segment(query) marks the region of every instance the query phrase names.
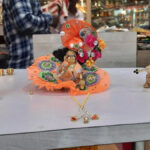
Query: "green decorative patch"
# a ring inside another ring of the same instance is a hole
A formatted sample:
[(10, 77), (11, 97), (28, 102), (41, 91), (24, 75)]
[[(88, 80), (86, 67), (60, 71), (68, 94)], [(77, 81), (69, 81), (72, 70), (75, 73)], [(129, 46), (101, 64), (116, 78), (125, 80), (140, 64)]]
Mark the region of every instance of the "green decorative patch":
[(88, 72), (96, 72), (97, 71), (97, 67), (91, 66), (93, 67), (88, 67), (84, 64), (83, 63), (82, 68)]
[(52, 56), (50, 59), (50, 61), (57, 63), (61, 63), (60, 62), (55, 56)]
[(76, 48), (79, 48), (79, 46), (80, 45), (76, 44), (75, 43), (74, 48), (78, 49)]
[(47, 69), (48, 69), (52, 67), (52, 64), (45, 62), (41, 64), (41, 67)]
[(55, 69), (56, 67), (55, 63), (48, 60), (44, 60), (38, 63), (38, 67), (42, 70), (44, 70), (51, 71)]
[(96, 35), (95, 31), (91, 31), (92, 36), (93, 35)]
[(79, 48), (78, 53), (82, 53), (83, 51), (84, 50), (80, 49)]
[(70, 28), (70, 24), (66, 24), (66, 28), (69, 29)]
[(40, 71), (39, 76), (42, 80), (50, 82), (57, 83), (57, 81), (54, 77), (52, 73), (44, 71), (42, 72), (41, 73)]
[(89, 74), (86, 78), (86, 81), (90, 84), (96, 81), (96, 76), (90, 75)]
[(83, 75), (84, 81), (85, 79), (86, 86), (91, 86), (97, 84), (99, 82), (100, 78), (96, 73), (87, 73)]

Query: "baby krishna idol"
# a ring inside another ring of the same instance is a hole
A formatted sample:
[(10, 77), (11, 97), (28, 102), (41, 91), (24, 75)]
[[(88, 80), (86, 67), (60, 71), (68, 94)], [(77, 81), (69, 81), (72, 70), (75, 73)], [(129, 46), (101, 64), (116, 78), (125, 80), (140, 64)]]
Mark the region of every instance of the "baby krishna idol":
[(34, 82), (32, 83), (36, 85), (40, 88), (44, 88), (49, 91), (59, 90), (64, 89), (68, 89), (69, 94), (74, 95), (80, 95), (90, 93), (96, 93), (104, 91), (109, 87), (110, 83), (109, 76), (107, 72), (97, 67), (95, 63), (97, 59), (102, 57), (102, 52), (105, 48), (105, 44), (102, 39), (98, 39), (96, 31), (91, 25), (83, 21), (74, 19), (68, 21), (64, 24), (60, 33), (62, 44), (64, 48), (56, 50), (51, 54), (47, 56), (43, 56), (36, 58), (34, 64), (28, 68), (28, 78)]

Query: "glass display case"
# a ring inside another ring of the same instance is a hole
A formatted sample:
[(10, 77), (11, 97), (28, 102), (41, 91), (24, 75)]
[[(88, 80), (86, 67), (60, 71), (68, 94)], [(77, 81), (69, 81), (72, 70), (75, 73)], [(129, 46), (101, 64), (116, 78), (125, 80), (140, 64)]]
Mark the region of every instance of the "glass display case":
[(82, 11), (84, 15), (84, 19), (88, 22), (91, 23), (91, 0), (79, 0), (79, 3), (77, 4), (77, 8), (81, 10)]
[(122, 28), (126, 28), (131, 29), (138, 26), (138, 27), (142, 25), (148, 25), (149, 23), (149, 15), (148, 8), (149, 0), (92, 0), (92, 6), (91, 4), (92, 14), (92, 18), (91, 18), (93, 26), (97, 28), (98, 28), (104, 25), (112, 26), (116, 25), (115, 26)]
[[(90, 23), (97, 29), (101, 27), (106, 25), (110, 27), (111, 26), (115, 26), (120, 28), (124, 28), (131, 29), (135, 27), (145, 26), (149, 25), (150, 21), (150, 1), (148, 0), (79, 0), (79, 2), (77, 6), (83, 13), (85, 17), (85, 20)], [(47, 3), (52, 0), (40, 0), (41, 6), (43, 6), (47, 4)], [(1, 2), (0, 5), (0, 23), (2, 22), (1, 7)]]

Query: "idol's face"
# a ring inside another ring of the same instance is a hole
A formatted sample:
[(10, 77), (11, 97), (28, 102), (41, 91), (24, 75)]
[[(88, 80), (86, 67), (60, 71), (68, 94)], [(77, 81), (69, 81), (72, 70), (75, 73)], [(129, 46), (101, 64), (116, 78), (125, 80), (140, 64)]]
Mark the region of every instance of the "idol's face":
[(75, 64), (76, 60), (76, 53), (74, 51), (70, 50), (66, 53), (65, 58), (65, 60), (70, 64)]

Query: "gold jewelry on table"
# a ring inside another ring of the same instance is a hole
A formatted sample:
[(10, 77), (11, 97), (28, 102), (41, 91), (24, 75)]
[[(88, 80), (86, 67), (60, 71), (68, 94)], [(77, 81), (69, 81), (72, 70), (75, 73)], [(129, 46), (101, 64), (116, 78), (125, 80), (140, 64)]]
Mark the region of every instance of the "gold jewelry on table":
[(4, 69), (0, 69), (0, 76), (4, 76), (5, 74), (4, 73)]
[[(14, 69), (12, 68), (7, 68), (6, 71), (7, 75), (13, 75), (14, 71)], [(5, 69), (0, 69), (0, 76), (4, 76), (5, 75), (4, 70)]]
[(35, 93), (31, 90), (29, 90), (29, 94), (32, 95)]
[(14, 69), (12, 68), (7, 68), (6, 73), (7, 71), (7, 75), (13, 75), (14, 71)]
[(90, 94), (89, 92), (81, 105), (73, 96), (71, 97), (74, 102), (79, 106), (79, 110), (77, 115), (76, 116), (72, 116), (71, 119), (71, 121), (76, 121), (80, 119), (81, 118), (83, 118), (83, 123), (87, 123), (91, 120), (98, 120), (99, 118), (97, 114), (92, 115), (84, 108), (86, 107), (84, 107), (87, 101)]

